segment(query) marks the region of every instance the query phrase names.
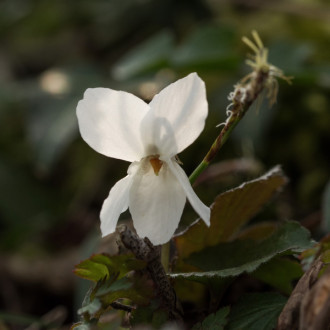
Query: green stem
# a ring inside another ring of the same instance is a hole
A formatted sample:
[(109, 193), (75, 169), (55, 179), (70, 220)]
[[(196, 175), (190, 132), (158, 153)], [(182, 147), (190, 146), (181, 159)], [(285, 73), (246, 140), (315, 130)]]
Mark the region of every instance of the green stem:
[(193, 184), (201, 173), (207, 168), (209, 164), (203, 159), (204, 160), (200, 163), (189, 177), (189, 180), (191, 184)]
[(269, 72), (259, 69), (248, 84), (243, 86), (238, 86), (242, 89), (245, 89), (246, 96), (242, 97), (242, 92), (239, 88), (235, 87), (234, 95), (238, 95), (233, 97), (233, 105), (230, 116), (227, 120), (224, 126), (219, 135), (215, 140), (207, 154), (202, 161), (192, 173), (189, 178), (191, 184), (193, 184), (202, 172), (207, 168), (218, 152), (227, 140), (233, 130), (243, 117), (248, 110), (252, 104), (258, 97), (265, 87)]
[(202, 161), (193, 172), (190, 176), (189, 179), (191, 184), (193, 184), (201, 173), (207, 168), (217, 153), (223, 145), (226, 142), (232, 131), (236, 126), (243, 116), (245, 114), (243, 113), (240, 115), (232, 115), (226, 124), (223, 128), (219, 135), (213, 143), (210, 149), (207, 154)]
[(163, 266), (166, 273), (168, 273), (169, 269), (170, 251), (170, 241), (162, 245), (161, 250), (161, 262)]

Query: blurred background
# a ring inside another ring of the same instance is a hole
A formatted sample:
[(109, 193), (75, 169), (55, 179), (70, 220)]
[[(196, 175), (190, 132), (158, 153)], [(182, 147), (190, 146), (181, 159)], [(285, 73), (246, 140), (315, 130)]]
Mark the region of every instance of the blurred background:
[[(242, 35), (251, 36), (251, 30), (256, 29), (270, 52), (270, 62), (284, 70), (286, 75), (295, 77), (291, 86), (281, 80), (277, 102), (271, 109), (262, 99), (257, 109), (251, 109), (218, 155), (214, 164), (200, 179), (196, 189), (202, 200), (210, 204), (216, 195), (279, 164), (290, 179), (290, 183), (278, 199), (276, 206), (265, 211), (263, 218), (299, 220), (311, 230), (316, 239), (323, 237), (330, 226), (330, 8), (328, 0), (252, 0), (97, 0), (93, 1), (1, 0), (0, 5), (0, 282), (0, 329), (15, 329), (66, 328), (77, 318), (76, 312), (87, 289), (84, 282), (74, 278), (72, 271), (75, 264), (97, 251), (109, 250), (113, 241), (100, 239), (99, 211), (113, 184), (126, 174), (128, 163), (107, 158), (95, 152), (80, 138), (75, 111), (77, 104), (87, 87), (107, 87), (131, 92), (148, 101), (165, 86), (195, 70), (206, 83), (210, 110), (205, 129), (197, 141), (179, 156), (188, 176), (202, 159), (220, 130), (215, 126), (225, 120), (225, 110), (228, 104), (227, 96), (235, 84), (250, 71), (244, 63), (248, 49), (241, 41)], [(197, 217), (187, 205), (182, 225)]]

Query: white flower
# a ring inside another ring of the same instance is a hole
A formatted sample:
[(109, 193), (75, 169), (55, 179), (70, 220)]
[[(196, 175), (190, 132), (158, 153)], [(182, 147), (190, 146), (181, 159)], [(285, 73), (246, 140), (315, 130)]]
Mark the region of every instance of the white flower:
[(195, 72), (170, 85), (155, 96), (149, 104), (129, 93), (103, 88), (86, 89), (83, 100), (79, 101), (77, 108), (77, 114), (81, 136), (96, 151), (107, 156), (132, 162), (128, 169), (128, 175), (116, 183), (110, 192), (108, 197), (104, 202), (100, 213), (102, 237), (114, 232), (120, 214), (129, 208), (137, 234), (141, 237), (148, 237), (153, 244), (163, 244), (170, 240), (179, 223), (187, 197), (193, 207), (206, 224), (210, 225), (210, 209), (202, 203), (193, 190), (185, 173), (176, 161), (175, 156), (191, 144), (200, 134), (203, 129), (208, 111), (208, 107), (204, 83)]

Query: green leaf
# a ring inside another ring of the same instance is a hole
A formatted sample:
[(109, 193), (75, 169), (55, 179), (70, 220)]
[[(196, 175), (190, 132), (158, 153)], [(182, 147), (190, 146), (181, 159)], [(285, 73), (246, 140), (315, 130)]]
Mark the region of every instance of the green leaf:
[(96, 282), (104, 278), (109, 278), (110, 274), (109, 273), (108, 267), (104, 264), (96, 262), (90, 259), (88, 259), (83, 261), (75, 267), (74, 273), (78, 276), (82, 278)]
[(169, 56), (174, 44), (174, 39), (172, 34), (168, 31), (163, 31), (155, 35), (125, 55), (115, 66), (113, 70), (113, 74), (117, 80), (125, 80), (141, 74), (156, 70), (166, 65), (168, 61)]
[(83, 278), (89, 280), (96, 282), (102, 279), (111, 277), (116, 278), (120, 278), (124, 276), (127, 272), (134, 270), (138, 270), (143, 269), (146, 265), (145, 261), (137, 260), (132, 254), (124, 255), (120, 255), (112, 256), (105, 254), (96, 254), (78, 264), (75, 268), (74, 273), (78, 276)]
[(252, 273), (252, 276), (278, 289), (283, 293), (288, 295), (292, 292), (293, 288), (292, 281), (299, 279), (303, 275), (303, 271), (301, 265), (296, 261), (285, 258), (275, 258), (270, 261), (260, 266), (257, 270)]
[(213, 314), (208, 315), (203, 321), (196, 324), (192, 327), (192, 330), (214, 330), (212, 329), (222, 330), (227, 323), (228, 322), (227, 318), (230, 310), (229, 306), (222, 308), (215, 313)]
[(153, 284), (149, 277), (142, 272), (136, 272), (132, 273), (133, 270), (140, 270), (147, 266), (145, 262), (135, 259), (132, 254), (124, 255), (112, 256), (105, 254), (97, 254), (84, 261), (77, 265), (74, 272), (79, 276), (97, 283), (86, 294), (81, 308), (78, 313), (82, 315), (86, 321), (92, 320), (97, 321), (100, 317), (107, 310), (111, 304), (119, 299), (129, 299), (134, 304), (145, 306), (149, 304), (155, 292)]
[(330, 249), (329, 249), (325, 251), (324, 251), (322, 255), (322, 261), (326, 264), (330, 264)]
[(102, 305), (99, 299), (94, 299), (94, 300), (90, 302), (78, 310), (78, 315), (83, 315), (81, 314), (87, 313), (90, 315), (95, 315), (93, 314), (97, 313), (100, 309), (101, 311)]
[[(96, 296), (103, 296), (115, 292), (128, 290), (133, 287), (133, 283), (128, 277), (124, 277), (112, 283), (105, 282), (100, 285), (97, 289), (96, 292)], [(113, 301), (117, 299), (117, 298), (113, 300)]]
[(173, 65), (181, 69), (209, 69), (213, 70), (218, 68), (225, 69), (230, 69), (235, 68), (238, 62), (238, 56), (233, 51), (234, 31), (231, 27), (217, 26), (204, 26), (195, 30), (184, 42), (178, 49), (176, 49), (172, 58)]
[(278, 223), (274, 221), (273, 222), (269, 221), (267, 222), (259, 222), (255, 224), (249, 226), (245, 228), (237, 235), (236, 239), (242, 239), (246, 240), (247, 239), (251, 239), (255, 241), (260, 241), (271, 235), (277, 228), (278, 227)]
[(316, 244), (310, 248), (303, 251), (300, 256), (301, 262), (302, 264), (304, 269), (308, 269), (310, 267), (317, 257), (321, 256), (322, 261), (325, 263), (329, 263), (330, 257), (330, 233), (323, 238), (318, 243), (314, 242)]
[(158, 329), (164, 324), (168, 321), (168, 314), (164, 309), (160, 308), (160, 302), (154, 298), (148, 306), (142, 306), (144, 307), (138, 306), (136, 309), (132, 311), (131, 321), (131, 325), (134, 326), (138, 326), (142, 324), (147, 324), (152, 325), (153, 329)]
[(208, 247), (201, 251), (192, 254), (185, 260), (187, 263), (199, 268), (202, 272), (183, 273), (171, 274), (172, 278), (179, 277), (194, 280), (199, 277), (207, 276), (208, 277), (219, 277), (236, 276), (244, 272), (252, 272), (262, 264), (268, 261), (277, 255), (287, 252), (300, 252), (305, 249), (311, 247), (310, 233), (298, 223), (293, 221), (288, 221), (281, 225), (272, 235), (261, 241), (243, 240), (238, 240), (226, 243), (221, 243), (212, 247)]
[(229, 322), (225, 330), (233, 330), (246, 329), (261, 330), (273, 330), (276, 326), (277, 319), (287, 300), (282, 296), (276, 293), (256, 293), (254, 294), (246, 294), (241, 299), (232, 309), (229, 315)]
[(136, 259), (134, 255), (132, 254), (120, 255), (112, 256), (105, 254), (98, 254), (91, 257), (91, 259), (95, 262), (96, 262), (107, 265), (108, 269), (113, 271), (114, 270), (119, 273), (119, 278), (120, 278), (128, 272), (134, 270), (140, 270), (146, 267), (146, 262), (141, 260)]
[(180, 257), (187, 257), (193, 252), (199, 251), (208, 246), (213, 246), (221, 242), (228, 241), (267, 203), (271, 200), (274, 195), (280, 191), (287, 182), (287, 178), (283, 174), (279, 166), (272, 169), (264, 175), (254, 180), (244, 183), (238, 187), (228, 191), (218, 196), (211, 208), (211, 228), (208, 227), (201, 221), (196, 222), (187, 229), (182, 235), (175, 237), (176, 246)]
[(102, 303), (99, 299), (94, 297), (94, 289), (91, 287), (86, 293), (82, 303), (82, 306), (77, 312), (78, 315), (82, 316), (83, 320), (88, 323), (91, 322), (96, 322), (99, 317), (99, 316), (104, 310)]
[(142, 275), (135, 273), (134, 276), (127, 276), (117, 280), (113, 282), (105, 281), (100, 281), (94, 290), (95, 296), (99, 298), (105, 306), (110, 304), (120, 298), (130, 299), (134, 303), (140, 305), (145, 305), (149, 304), (150, 300), (154, 294), (154, 288), (152, 282), (146, 277)]

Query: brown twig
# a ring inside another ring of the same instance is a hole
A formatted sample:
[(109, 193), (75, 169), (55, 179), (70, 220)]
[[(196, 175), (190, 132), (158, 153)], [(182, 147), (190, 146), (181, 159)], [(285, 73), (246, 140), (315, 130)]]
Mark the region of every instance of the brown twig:
[(299, 325), (299, 320), (301, 308), (301, 304), (305, 296), (317, 280), (318, 275), (323, 265), (321, 258), (317, 258), (314, 262), (310, 268), (301, 278), (297, 284), (286, 304), (279, 317), (277, 326), (277, 330), (293, 330), (298, 329)]
[(117, 301), (114, 302), (110, 304), (112, 308), (119, 310), (125, 311), (128, 312), (132, 312), (133, 309), (134, 311), (134, 307), (132, 306), (126, 305), (119, 302), (115, 302)]
[(168, 310), (170, 319), (176, 320), (180, 320), (181, 318), (180, 314), (176, 307), (176, 294), (171, 284), (161, 263), (159, 247), (155, 247), (148, 238), (141, 239), (126, 226), (125, 225), (118, 228), (121, 240), (125, 247), (133, 252), (134, 255), (139, 259), (147, 262), (147, 270), (151, 277), (157, 288), (158, 294), (161, 299), (163, 306)]
[(330, 266), (328, 268), (315, 284), (310, 291), (308, 291), (303, 300), (301, 304), (300, 311), (300, 319), (299, 330), (310, 330), (308, 329), (326, 330), (330, 329)]

